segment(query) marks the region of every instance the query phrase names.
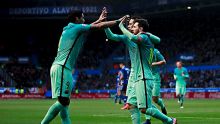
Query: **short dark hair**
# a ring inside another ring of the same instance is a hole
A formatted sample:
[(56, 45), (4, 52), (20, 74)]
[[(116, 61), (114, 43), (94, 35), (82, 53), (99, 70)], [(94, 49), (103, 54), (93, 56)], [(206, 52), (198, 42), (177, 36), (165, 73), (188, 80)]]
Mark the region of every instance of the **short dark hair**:
[(135, 19), (134, 20), (138, 19), (142, 19), (142, 17), (138, 16), (131, 16), (130, 20), (131, 19)]
[(148, 19), (137, 19), (134, 21), (134, 23), (138, 23), (138, 26), (143, 28), (143, 31), (146, 32), (149, 30), (149, 24), (147, 20)]
[(70, 22), (75, 23), (76, 21), (76, 17), (81, 18), (83, 13), (83, 11), (81, 10), (76, 10), (78, 11), (73, 11), (69, 12), (69, 14), (67, 18), (67, 21)]
[(122, 62), (118, 63), (124, 65), (126, 65)]

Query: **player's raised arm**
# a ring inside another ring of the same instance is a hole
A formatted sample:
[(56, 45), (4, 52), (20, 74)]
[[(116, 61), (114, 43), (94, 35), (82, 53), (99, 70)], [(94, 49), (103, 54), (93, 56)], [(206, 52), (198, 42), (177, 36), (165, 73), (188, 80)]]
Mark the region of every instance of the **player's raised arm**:
[(104, 7), (100, 16), (99, 15), (99, 19), (92, 23), (90, 24), (97, 24), (105, 20), (106, 20), (107, 16), (107, 11), (106, 7)]
[(111, 27), (121, 22), (121, 20), (122, 20), (127, 17), (125, 17), (125, 16), (117, 20), (109, 21), (102, 22), (98, 23), (92, 23), (91, 25), (91, 29), (102, 29), (106, 28)]
[[(143, 35), (140, 34), (145, 32), (143, 31), (146, 31), (148, 23), (147, 22), (145, 19), (139, 19), (135, 20), (135, 22), (132, 29), (132, 33), (127, 30), (124, 26), (123, 24), (125, 20), (124, 18), (121, 22), (120, 21), (119, 27), (123, 33), (125, 35), (132, 41), (136, 43), (142, 43), (140, 42), (145, 41), (145, 38), (148, 38)], [(126, 17), (128, 17), (127, 15)]]
[(113, 32), (109, 29), (111, 28), (106, 28), (105, 31), (107, 38), (114, 41), (121, 41), (126, 37), (124, 35), (120, 35), (112, 33)]
[(133, 41), (137, 41), (138, 40), (138, 36), (137, 36), (133, 34), (125, 28), (123, 23), (127, 20), (125, 19), (129, 16), (125, 16), (127, 17), (121, 21), (119, 25), (120, 30), (122, 31), (124, 35), (126, 35), (129, 39)]

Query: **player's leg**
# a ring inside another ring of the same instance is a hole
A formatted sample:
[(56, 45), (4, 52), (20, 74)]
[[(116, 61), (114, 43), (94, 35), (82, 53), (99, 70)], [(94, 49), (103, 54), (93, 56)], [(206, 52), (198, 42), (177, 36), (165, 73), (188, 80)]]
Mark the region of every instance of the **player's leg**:
[(60, 102), (56, 101), (49, 109), (47, 113), (41, 122), (41, 124), (49, 124), (57, 115), (64, 107)]
[(179, 91), (181, 91), (180, 95), (181, 94), (180, 107), (181, 108), (185, 108), (183, 106), (184, 98), (186, 91), (186, 87), (184, 86), (180, 88), (182, 89)]
[[(145, 122), (144, 124), (151, 124), (150, 118), (151, 119), (151, 116), (150, 115), (145, 114), (145, 119), (147, 120)], [(155, 89), (156, 87), (155, 87), (155, 84), (153, 84), (152, 94), (155, 94), (156, 91)], [(155, 98), (154, 98), (154, 95), (153, 96), (152, 98), (153, 98), (153, 101), (155, 102)], [(155, 81), (155, 80), (154, 80)], [(155, 83), (155, 82), (154, 83)]]
[(69, 109), (70, 99), (71, 93), (73, 86), (73, 79), (71, 70), (67, 69), (65, 69), (64, 72), (65, 78), (63, 82), (64, 82), (62, 94), (63, 97), (58, 97), (59, 102), (64, 106), (65, 106), (64, 109), (63, 108), (60, 112), (60, 116), (62, 121), (62, 124), (71, 124), (71, 122), (69, 114)]
[(180, 96), (180, 108), (184, 108), (183, 105), (183, 103), (184, 99), (182, 93)]
[[(161, 78), (160, 80), (160, 75), (156, 75), (154, 76), (153, 85), (152, 94), (152, 98), (155, 103), (161, 107), (162, 113), (166, 114), (165, 115), (167, 114), (165, 106), (161, 98), (159, 98), (160, 96), (160, 89), (161, 83), (160, 85)], [(150, 115), (145, 114), (147, 115), (145, 115), (146, 120), (144, 124), (151, 124), (150, 119)], [(155, 109), (156, 107), (152, 104)]]
[(123, 98), (122, 91), (122, 86), (120, 86), (118, 94), (119, 98), (119, 104), (123, 103), (121, 102)]
[(130, 79), (132, 80), (129, 80), (127, 88), (126, 95), (128, 96), (127, 103), (128, 107), (125, 109), (128, 109), (131, 115), (132, 123), (133, 124), (140, 124), (141, 122), (140, 116), (140, 112), (138, 108), (137, 107), (137, 102), (135, 90), (135, 84), (134, 80)]
[[(151, 116), (160, 120), (165, 123), (172, 124), (175, 119), (174, 120), (167, 116), (161, 112), (156, 108), (155, 109), (152, 105), (152, 81), (148, 80), (144, 84), (144, 82), (145, 81), (141, 80), (137, 82), (136, 89), (137, 93), (136, 91), (137, 101), (138, 107), (143, 114), (147, 114)], [(146, 95), (147, 93), (147, 97)], [(147, 85), (144, 85), (145, 84)]]
[(69, 109), (70, 99), (67, 97), (58, 97), (59, 102), (63, 104), (62, 105), (65, 107), (60, 111), (60, 114), (59, 112), (62, 122), (62, 124), (71, 124), (71, 121), (69, 115)]
[(118, 98), (119, 99), (119, 103), (121, 103), (121, 87), (122, 89), (121, 85), (118, 85), (117, 83), (117, 92), (115, 98), (115, 103), (117, 103), (118, 102)]
[(125, 105), (127, 101), (126, 90), (127, 92), (127, 84), (123, 84), (122, 93), (123, 97), (123, 101)]
[(140, 124), (141, 122), (140, 115), (141, 117), (139, 109), (137, 108), (138, 107), (130, 104), (129, 105), (129, 111), (131, 115), (132, 124)]
[(157, 81), (157, 79), (154, 83), (153, 81), (153, 87), (152, 94), (153, 98), (152, 96), (154, 102), (159, 106), (160, 106), (161, 110), (163, 114), (167, 115), (167, 113), (164, 102), (163, 101), (161, 97), (160, 99), (160, 88), (161, 84), (160, 86), (160, 80)]
[(65, 106), (67, 107), (63, 107), (65, 108), (60, 111), (60, 116), (62, 120), (62, 124), (71, 124), (71, 121), (69, 115), (70, 115), (69, 112), (69, 106)]
[(178, 99), (178, 103), (180, 103), (180, 98), (181, 100), (180, 95), (180, 87), (176, 85), (175, 89), (176, 91), (176, 96)]
[(129, 105), (128, 102), (131, 97), (132, 91), (134, 88), (132, 88), (132, 84), (133, 82), (132, 78), (134, 77), (130, 76), (128, 82), (126, 89), (125, 96), (126, 94), (127, 99), (126, 104), (120, 109), (124, 110), (128, 109)]
[[(147, 114), (145, 114), (146, 121), (142, 124), (151, 124), (151, 116)], [(153, 104), (152, 103), (152, 107), (157, 109), (157, 107)]]
[(183, 90), (181, 86), (179, 89), (179, 95), (180, 101), (179, 99), (180, 103), (179, 101), (180, 105), (180, 107), (181, 109), (183, 104), (182, 101), (183, 103), (182, 98), (183, 94), (182, 96), (182, 90)]
[(117, 85), (116, 91), (115, 100), (114, 100), (116, 104), (118, 99), (119, 95), (118, 97), (119, 91), (119, 87)]
[[(61, 78), (60, 77), (62, 73), (61, 74), (62, 70), (62, 67), (58, 65), (53, 65), (51, 68), (50, 72), (51, 80), (52, 97), (53, 98), (58, 98), (60, 91), (61, 82)], [(59, 101), (56, 101), (49, 109), (47, 113), (41, 122), (41, 124), (47, 124), (54, 119), (57, 115), (64, 107)]]

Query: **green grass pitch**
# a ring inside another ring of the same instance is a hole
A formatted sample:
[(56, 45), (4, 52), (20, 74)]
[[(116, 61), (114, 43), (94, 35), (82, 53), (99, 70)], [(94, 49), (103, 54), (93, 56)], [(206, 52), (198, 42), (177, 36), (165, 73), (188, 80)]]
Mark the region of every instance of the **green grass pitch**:
[[(71, 119), (73, 124), (131, 124), (130, 116), (128, 111), (123, 111), (119, 108), (123, 105), (114, 104), (112, 99), (104, 99), (100, 100), (92, 99), (86, 99), (84, 100), (72, 100), (70, 107)], [(178, 118), (178, 124), (220, 124), (220, 99), (202, 100), (186, 100), (185, 103), (184, 109), (180, 109), (177, 100), (169, 99), (171, 100), (165, 100), (165, 104), (166, 104), (169, 116)], [(0, 100), (0, 124), (39, 124), (42, 118), (43, 118), (51, 104), (53, 104), (55, 100), (42, 99), (44, 100), (36, 100), (21, 99), (17, 100)], [(59, 124), (61, 123), (59, 115), (52, 122), (51, 124)], [(162, 124), (161, 122), (155, 119), (152, 119), (152, 124)], [(144, 121), (144, 117), (142, 115), (142, 121)]]

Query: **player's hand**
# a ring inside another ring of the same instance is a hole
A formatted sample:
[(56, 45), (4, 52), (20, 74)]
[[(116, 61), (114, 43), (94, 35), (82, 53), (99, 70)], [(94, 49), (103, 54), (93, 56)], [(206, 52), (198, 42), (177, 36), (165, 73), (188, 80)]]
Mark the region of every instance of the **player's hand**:
[(174, 74), (174, 79), (177, 80), (176, 74), (175, 76)]
[(130, 16), (128, 15), (127, 15), (123, 16), (123, 17), (119, 19), (120, 23), (124, 24)]
[(105, 20), (106, 20), (107, 16), (107, 11), (106, 7), (103, 7), (102, 13), (101, 14), (98, 20), (100, 21), (98, 22), (101, 22)]
[(182, 76), (184, 76), (184, 73), (182, 73)]
[(157, 64), (153, 62), (151, 65), (154, 66)]

